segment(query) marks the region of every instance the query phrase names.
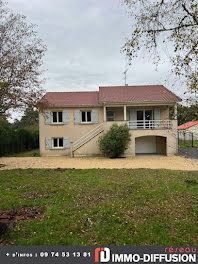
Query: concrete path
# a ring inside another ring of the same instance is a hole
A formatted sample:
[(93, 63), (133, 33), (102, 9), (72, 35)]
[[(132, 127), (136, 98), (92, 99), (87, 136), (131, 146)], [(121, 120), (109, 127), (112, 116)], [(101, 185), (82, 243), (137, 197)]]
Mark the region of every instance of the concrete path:
[(101, 168), (132, 168), (130, 169), (140, 168), (160, 169), (161, 168), (175, 170), (198, 170), (198, 160), (184, 158), (179, 156), (168, 157), (162, 156), (150, 155), (148, 156), (138, 156), (134, 158), (113, 159), (101, 158), (80, 158), (58, 157), (12, 157), (0, 158), (0, 170), (14, 169), (19, 168), (23, 169), (30, 168), (74, 168), (78, 169)]

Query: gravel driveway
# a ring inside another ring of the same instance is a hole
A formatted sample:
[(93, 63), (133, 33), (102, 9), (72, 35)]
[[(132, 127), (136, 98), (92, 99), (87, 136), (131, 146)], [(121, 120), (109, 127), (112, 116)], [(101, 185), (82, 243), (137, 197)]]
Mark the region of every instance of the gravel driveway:
[(179, 154), (186, 157), (191, 158), (198, 159), (198, 148), (179, 148)]
[(183, 157), (177, 156), (168, 157), (162, 156), (151, 155), (147, 156), (139, 156), (132, 158), (115, 159), (99, 158), (92, 158), (94, 157), (86, 158), (53, 157), (14, 157), (0, 158), (0, 170), (22, 168), (22, 169), (33, 168), (74, 168), (78, 169), (99, 168), (135, 168), (141, 168), (160, 169), (160, 168), (176, 170), (198, 170), (198, 161), (193, 159), (187, 159)]

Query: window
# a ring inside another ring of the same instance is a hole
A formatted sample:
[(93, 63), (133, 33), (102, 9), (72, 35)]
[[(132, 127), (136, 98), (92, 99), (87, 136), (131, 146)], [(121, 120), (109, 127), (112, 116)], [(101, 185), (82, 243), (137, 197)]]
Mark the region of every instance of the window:
[(84, 123), (91, 123), (91, 111), (82, 111), (81, 114), (81, 122)]
[(114, 119), (114, 111), (107, 111), (107, 121), (114, 121), (115, 117)]
[(137, 110), (137, 128), (143, 129), (148, 128), (152, 128), (152, 121), (153, 111), (151, 110)]
[(53, 112), (53, 123), (62, 123), (63, 121), (63, 113), (61, 112)]
[(63, 138), (53, 138), (53, 148), (63, 148)]

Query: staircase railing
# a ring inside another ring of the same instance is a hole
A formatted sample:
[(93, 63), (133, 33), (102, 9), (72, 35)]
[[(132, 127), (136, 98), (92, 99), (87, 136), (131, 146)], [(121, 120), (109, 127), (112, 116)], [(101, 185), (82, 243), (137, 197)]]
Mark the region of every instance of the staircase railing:
[(73, 147), (72, 151), (74, 152), (75, 151), (88, 142), (93, 138), (96, 137), (96, 136), (104, 131), (104, 123), (102, 123), (96, 127), (80, 138), (73, 143)]

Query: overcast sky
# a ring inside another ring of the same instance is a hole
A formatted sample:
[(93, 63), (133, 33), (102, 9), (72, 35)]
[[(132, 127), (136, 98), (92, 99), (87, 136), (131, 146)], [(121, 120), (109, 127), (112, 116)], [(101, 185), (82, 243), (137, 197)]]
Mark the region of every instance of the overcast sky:
[[(97, 90), (99, 86), (106, 85), (120, 85), (124, 84), (125, 57), (120, 51), (121, 47), (124, 43), (126, 37), (129, 35), (131, 26), (131, 18), (129, 18), (126, 11), (126, 7), (121, 4), (121, 0), (19, 0), (8, 0), (8, 6), (13, 10), (27, 16), (27, 20), (38, 25), (38, 33), (45, 43), (48, 49), (44, 61), (44, 68), (47, 69), (45, 88), (49, 91), (67, 91), (90, 90)], [(151, 60), (138, 60), (134, 61), (128, 72), (127, 83), (131, 85), (152, 84), (164, 84), (181, 96), (182, 92), (178, 91), (178, 87), (172, 88), (171, 86), (172, 82), (169, 78), (169, 71), (170, 65), (166, 61), (156, 72)], [(167, 82), (163, 81), (168, 78)]]

